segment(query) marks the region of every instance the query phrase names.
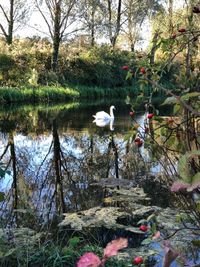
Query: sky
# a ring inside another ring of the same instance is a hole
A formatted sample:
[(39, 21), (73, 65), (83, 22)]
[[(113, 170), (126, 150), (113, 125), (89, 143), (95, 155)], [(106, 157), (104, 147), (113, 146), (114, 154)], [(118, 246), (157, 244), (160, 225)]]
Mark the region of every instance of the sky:
[[(14, 36), (21, 37), (36, 36), (49, 37), (48, 29), (46, 24), (40, 13), (36, 10), (32, 10), (29, 20), (14, 32)], [(144, 49), (148, 46), (150, 38), (151, 38), (151, 29), (150, 24), (147, 20), (143, 26), (142, 24), (141, 31), (141, 36), (143, 37), (143, 41), (135, 48), (140, 49), (140, 48)], [(184, 5), (184, 1), (182, 0), (177, 0), (179, 1), (174, 1), (174, 9), (179, 8)], [(108, 41), (104, 38), (100, 40), (100, 44), (101, 43)], [(0, 0), (0, 4), (2, 2), (3, 5), (5, 5), (5, 0)], [(33, 0), (26, 0), (27, 4)], [(0, 12), (0, 20), (2, 16)]]

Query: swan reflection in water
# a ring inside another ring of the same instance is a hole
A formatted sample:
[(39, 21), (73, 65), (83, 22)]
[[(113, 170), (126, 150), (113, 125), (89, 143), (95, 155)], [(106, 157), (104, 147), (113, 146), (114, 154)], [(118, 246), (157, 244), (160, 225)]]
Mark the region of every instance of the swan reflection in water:
[(114, 105), (113, 107), (112, 105), (110, 108), (110, 115), (107, 113), (103, 111), (98, 112), (94, 115), (92, 116), (96, 119), (92, 122), (96, 123), (97, 126), (102, 127), (103, 127), (109, 124), (110, 126), (110, 130), (113, 131), (114, 129), (113, 125), (114, 123), (114, 118), (113, 109), (115, 109)]

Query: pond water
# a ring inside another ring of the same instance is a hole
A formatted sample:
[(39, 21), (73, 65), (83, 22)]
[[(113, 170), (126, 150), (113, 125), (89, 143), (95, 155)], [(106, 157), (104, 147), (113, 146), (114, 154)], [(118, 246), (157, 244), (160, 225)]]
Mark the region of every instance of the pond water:
[[(160, 171), (158, 165), (150, 163), (147, 151), (143, 148), (138, 149), (131, 140), (133, 123), (129, 115), (130, 109), (125, 103), (113, 100), (112, 104), (116, 106), (114, 124), (100, 127), (93, 123), (93, 114), (100, 110), (109, 111), (109, 104), (81, 105), (77, 103), (71, 103), (48, 106), (9, 106), (0, 109), (0, 149), (1, 169), (7, 172), (0, 180), (0, 192), (6, 193), (6, 201), (1, 202), (1, 210), (4, 214), (5, 224), (12, 212), (17, 210), (23, 213), (24, 209), (40, 219), (47, 220), (56, 212), (86, 209), (102, 203), (103, 192), (100, 187), (92, 186), (93, 182), (105, 178), (113, 177), (133, 180), (137, 184), (137, 177)], [(142, 123), (144, 118), (144, 110), (136, 114), (135, 119), (138, 123)], [(167, 202), (162, 191), (160, 197), (160, 204)]]
[[(1, 227), (14, 226), (36, 227), (51, 220), (55, 214), (60, 215), (64, 212), (79, 211), (104, 204), (105, 191), (101, 186), (93, 185), (104, 178), (128, 179), (135, 186), (139, 185), (152, 199), (150, 204), (164, 207), (171, 206), (170, 191), (160, 183), (155, 183), (151, 178), (155, 175), (160, 175), (162, 168), (154, 158), (144, 146), (138, 148), (133, 141), (133, 126), (138, 123), (142, 125), (146, 116), (143, 111), (137, 111), (133, 121), (129, 114), (131, 108), (123, 102), (113, 100), (112, 103), (96, 104), (88, 104), (71, 103), (43, 106), (45, 105), (33, 106), (8, 106), (0, 108), (0, 197)], [(114, 123), (100, 127), (93, 122), (93, 114), (101, 110), (108, 112), (111, 104), (116, 106)], [(136, 130), (144, 134), (140, 127)]]

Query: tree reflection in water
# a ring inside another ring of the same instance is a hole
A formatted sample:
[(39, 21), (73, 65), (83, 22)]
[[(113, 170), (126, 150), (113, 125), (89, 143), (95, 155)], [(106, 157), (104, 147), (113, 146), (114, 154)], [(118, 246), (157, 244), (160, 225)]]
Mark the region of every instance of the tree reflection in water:
[[(52, 112), (46, 113), (32, 110), (27, 113), (12, 114), (8, 117), (5, 112), (1, 117), (1, 139), (0, 152), (0, 158), (3, 163), (7, 171), (12, 172), (1, 179), (1, 183), (7, 179), (12, 180), (12, 185), (5, 188), (6, 196), (6, 200), (0, 204), (3, 216), (2, 224), (18, 224), (26, 226), (39, 223), (50, 220), (54, 215), (58, 216), (65, 212), (88, 209), (97, 205), (102, 205), (102, 200), (104, 196), (103, 188), (91, 185), (94, 181), (98, 181), (102, 178), (124, 178), (133, 180), (140, 174), (149, 172), (150, 166), (141, 159), (135, 146), (131, 139), (124, 141), (124, 126), (114, 131), (107, 129), (99, 129), (89, 121), (81, 121), (77, 122), (84, 127), (73, 126), (74, 121), (71, 113), (66, 116), (66, 112)], [(127, 121), (127, 130), (129, 126)]]

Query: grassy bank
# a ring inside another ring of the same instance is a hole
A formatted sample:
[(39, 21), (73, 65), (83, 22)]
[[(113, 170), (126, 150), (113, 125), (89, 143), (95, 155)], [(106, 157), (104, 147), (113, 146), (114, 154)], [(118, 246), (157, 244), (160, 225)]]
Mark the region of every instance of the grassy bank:
[(55, 102), (69, 100), (77, 99), (79, 98), (79, 94), (76, 90), (71, 88), (55, 87), (50, 87), (44, 86), (46, 87), (30, 88), (23, 88), (1, 87), (0, 90), (0, 102), (1, 104), (10, 103), (30, 103), (51, 102)]
[(133, 94), (133, 87), (111, 88), (90, 87), (86, 86), (75, 86), (71, 86), (61, 87), (47, 87), (49, 86), (34, 88), (24, 88), (2, 87), (0, 89), (0, 104), (13, 103), (34, 103), (55, 102), (59, 102), (73, 100), (78, 100), (85, 99), (94, 100), (104, 98), (119, 98), (124, 97), (128, 94)]

